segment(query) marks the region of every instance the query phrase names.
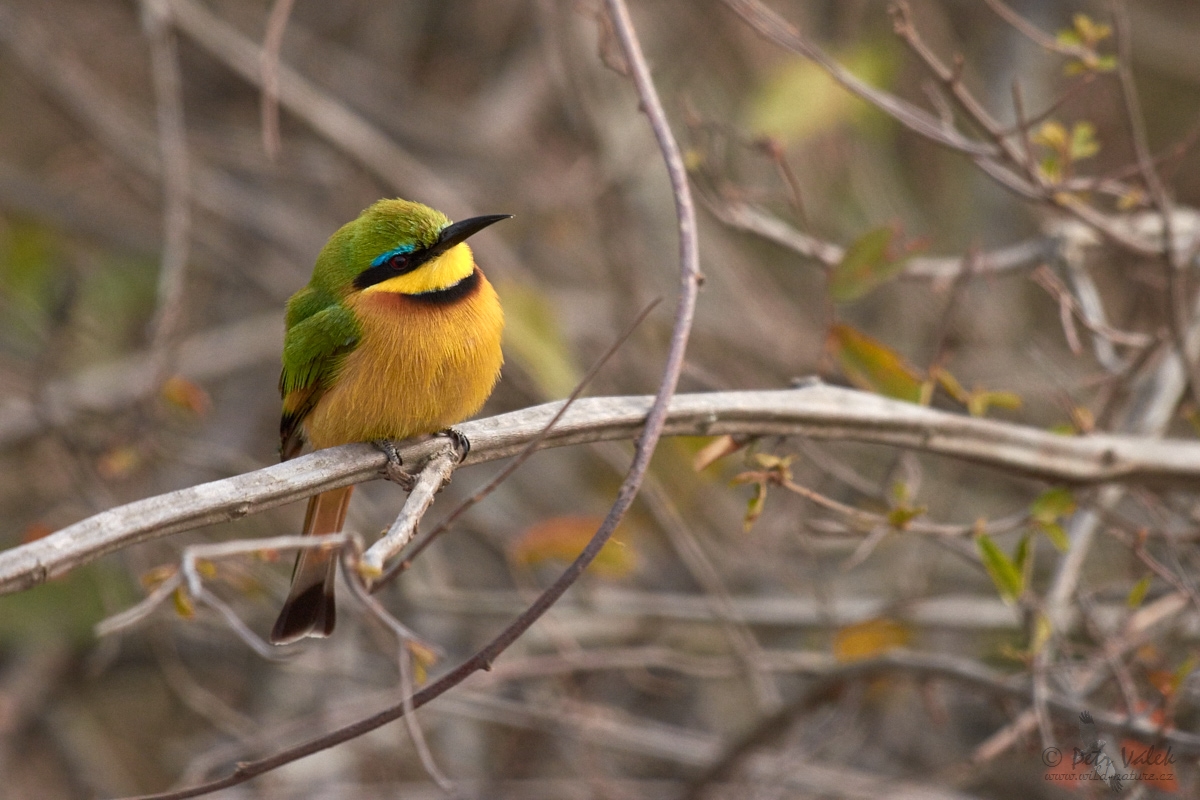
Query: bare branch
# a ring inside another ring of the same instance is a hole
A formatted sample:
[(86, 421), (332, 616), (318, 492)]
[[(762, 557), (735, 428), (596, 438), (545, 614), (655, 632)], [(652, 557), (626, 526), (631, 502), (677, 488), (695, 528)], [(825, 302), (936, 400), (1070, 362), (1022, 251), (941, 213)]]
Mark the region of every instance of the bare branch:
[(279, 79), (278, 75), (280, 51), (286, 26), (294, 4), (294, 0), (275, 0), (270, 11), (262, 48), (261, 69), (262, 73), (261, 122), (264, 148), (269, 159), (273, 161), (278, 158), (281, 147), (278, 105)]
[[(730, 227), (752, 233), (828, 266), (836, 265), (844, 258), (845, 250), (842, 246), (805, 234), (763, 210), (742, 202), (711, 200), (706, 205), (715, 216)], [(979, 254), (971, 260), (970, 277), (982, 277), (1033, 266), (1052, 257), (1058, 245), (1054, 240), (1042, 238), (1026, 241), (997, 250)], [(959, 256), (935, 257), (916, 256), (908, 260), (899, 276), (914, 279), (951, 280), (964, 273), (964, 259)]]
[(388, 531), (363, 554), (359, 567), (364, 576), (378, 576), (382, 574), (385, 562), (402, 550), (412, 538), (422, 517), (432, 504), (436, 494), (450, 477), (458, 460), (457, 454), (448, 446), (444, 451), (431, 458), (423, 467), (396, 520)]
[[(1017, 474), (1053, 481), (1087, 484), (1116, 482), (1185, 483), (1200, 478), (1200, 443), (1106, 434), (1079, 437), (1063, 436), (1020, 425), (963, 416), (837, 387), (820, 385), (794, 390), (677, 395), (665, 409), (665, 435), (769, 435), (857, 441), (902, 447), (968, 460)], [(352, 444), (320, 451), (250, 473), (164, 494), (105, 511), (36, 541), (0, 553), (0, 592), (12, 592), (35, 585), (112, 551), (142, 541), (264, 511), (321, 491), (377, 478), (387, 457), (368, 444)], [(580, 399), (544, 439), (544, 447), (633, 438), (640, 433), (653, 402), (651, 397), (606, 397)], [(542, 430), (561, 404), (551, 403), (457, 426), (473, 443), (465, 465), (514, 456)], [(408, 443), (398, 450), (407, 464), (421, 464), (443, 445), (439, 441)]]

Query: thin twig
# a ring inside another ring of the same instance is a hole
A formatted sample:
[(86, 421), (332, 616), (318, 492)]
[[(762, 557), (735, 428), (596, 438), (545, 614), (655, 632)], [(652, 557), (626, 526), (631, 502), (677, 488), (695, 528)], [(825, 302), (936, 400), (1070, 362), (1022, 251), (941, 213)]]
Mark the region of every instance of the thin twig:
[(373, 544), (363, 556), (358, 566), (364, 576), (382, 576), (384, 562), (401, 551), (411, 540), (423, 516), (432, 504), (437, 493), (450, 477), (458, 460), (458, 455), (448, 444), (445, 451), (437, 455), (424, 465), (397, 518), (386, 534)]
[[(828, 266), (834, 266), (843, 259), (846, 250), (842, 246), (801, 232), (766, 211), (746, 203), (705, 197), (705, 205), (720, 221), (733, 228), (754, 234)], [(1047, 237), (1017, 243), (997, 250), (977, 253), (970, 269), (971, 278), (978, 278), (1030, 267), (1052, 257), (1059, 243)], [(931, 257), (915, 256), (907, 260), (898, 277), (912, 279), (952, 280), (964, 273), (964, 258), (960, 256)]]
[(487, 484), (465, 500), (457, 507), (414, 547), (405, 559), (395, 564), (372, 584), (371, 591), (376, 592), (410, 567), (413, 562), (435, 539), (446, 531), (465, 513), (492, 493), (520, 467), (539, 447), (599, 371), (615, 354), (652, 310), (659, 304), (660, 298), (655, 298), (640, 312), (579, 381), (561, 407), (542, 429), (508, 465)]
[(1188, 290), (1182, 266), (1179, 262), (1175, 238), (1172, 200), (1153, 163), (1137, 88), (1132, 69), (1132, 40), (1127, 10), (1123, 0), (1112, 0), (1111, 6), (1118, 49), (1117, 71), (1138, 167), (1152, 201), (1162, 220), (1161, 258), (1167, 277), (1168, 326), (1175, 346), (1184, 365), (1192, 398), (1200, 404), (1200, 364), (1189, 355), (1186, 342), (1186, 332), (1190, 323), (1187, 316)]
[(1056, 275), (1046, 267), (1042, 266), (1033, 272), (1031, 278), (1051, 295), (1062, 306), (1068, 310), (1068, 320), (1073, 313), (1086, 328), (1097, 336), (1115, 344), (1137, 348), (1143, 348), (1155, 343), (1155, 337), (1144, 333), (1120, 331), (1109, 326), (1101, 320), (1094, 320), (1082, 310), (1080, 303)]
[(1078, 45), (1066, 44), (1051, 36), (1022, 17), (1000, 0), (985, 0), (985, 2), (995, 13), (1036, 44), (1045, 50), (1080, 59), (1089, 57), (1093, 54), (1088, 49)]
[(163, 211), (163, 246), (158, 279), (157, 308), (151, 327), (151, 386), (158, 387), (172, 368), (177, 336), (182, 317), (191, 224), (188, 154), (182, 96), (182, 85), (175, 37), (166, 0), (141, 0), (142, 19), (149, 44), (155, 97), (160, 158), (162, 165)]
[[(715, 565), (659, 480), (651, 473), (644, 483), (641, 500), (665, 534), (676, 554), (693, 578), (704, 590), (704, 595), (716, 617), (721, 620), (723, 631), (735, 656), (741, 663), (758, 700), (760, 710), (771, 714), (782, 705), (782, 696), (777, 684), (761, 664), (762, 648), (750, 627), (739, 620), (726, 585)], [(621, 448), (610, 442), (595, 446), (603, 459), (614, 467), (622, 458)]]
[(261, 118), (263, 145), (269, 160), (274, 161), (278, 158), (281, 148), (278, 105), (279, 77), (279, 60), (285, 29), (294, 4), (294, 0), (275, 0), (269, 15), (262, 47), (261, 68), (262, 73)]
[(235, 541), (196, 545), (186, 548), (181, 557), (181, 567), (164, 580), (145, 598), (133, 607), (100, 621), (94, 629), (97, 636), (108, 635), (142, 620), (175, 591), (184, 585), (195, 598), (203, 592), (202, 582), (196, 564), (198, 559), (208, 560), (271, 550), (307, 549), (342, 545), (348, 540), (344, 534), (333, 534), (325, 536), (286, 536), (248, 541)]

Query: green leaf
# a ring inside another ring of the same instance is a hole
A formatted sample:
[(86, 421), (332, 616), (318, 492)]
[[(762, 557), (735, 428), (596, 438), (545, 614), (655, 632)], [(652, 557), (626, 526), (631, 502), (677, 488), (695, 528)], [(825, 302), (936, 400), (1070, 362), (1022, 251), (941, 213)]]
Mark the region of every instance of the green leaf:
[(1072, 127), (1069, 153), (1072, 160), (1077, 161), (1096, 155), (1100, 149), (1100, 145), (1095, 136), (1095, 126), (1086, 120), (1077, 123)]
[(1129, 608), (1134, 609), (1138, 608), (1144, 600), (1152, 581), (1152, 575), (1146, 575), (1133, 586), (1128, 595), (1126, 601)]
[(1101, 41), (1112, 35), (1112, 27), (1105, 23), (1097, 23), (1084, 13), (1076, 13), (1073, 18), (1074, 29), (1081, 42), (1089, 47), (1093, 47)]
[(1032, 141), (1057, 153), (1065, 153), (1068, 141), (1068, 132), (1064, 125), (1056, 120), (1050, 120), (1043, 123), (1031, 137)]
[(1068, 551), (1070, 547), (1070, 541), (1069, 537), (1059, 523), (1055, 522), (1037, 521), (1036, 524), (1039, 530), (1044, 533), (1058, 551), (1064, 553)]
[(1021, 408), (1022, 400), (1020, 396), (1011, 392), (983, 390), (977, 390), (970, 393), (967, 402), (968, 412), (974, 417), (984, 417), (992, 406), (1009, 410), (1015, 410)]
[(986, 533), (978, 533), (975, 538), (982, 562), (998, 590), (1002, 599), (1012, 605), (1023, 592), (1024, 582), (1023, 576), (1011, 559), (1004, 553)]
[(896, 231), (891, 227), (882, 227), (867, 231), (848, 247), (842, 259), (830, 272), (828, 288), (831, 298), (836, 302), (843, 303), (856, 300), (897, 275), (904, 267), (906, 257), (896, 257), (892, 245)]
[(1036, 617), (1030, 643), (1030, 653), (1034, 655), (1040, 652), (1045, 645), (1050, 639), (1053, 632), (1053, 628), (1047, 616), (1043, 613), (1039, 612)]
[(1188, 657), (1172, 674), (1172, 685), (1176, 691), (1186, 680), (1195, 669), (1197, 665), (1197, 656), (1194, 654)]
[(924, 514), (927, 509), (924, 505), (916, 507), (899, 507), (891, 509), (887, 515), (887, 519), (890, 526), (898, 530), (902, 531), (907, 529), (911, 521)]
[(1056, 41), (1060, 44), (1069, 47), (1083, 47), (1083, 42), (1077, 32), (1070, 29), (1065, 29), (1057, 32), (1056, 37)]
[(764, 509), (767, 492), (766, 483), (759, 482), (754, 485), (754, 492), (749, 501), (743, 523), (743, 531), (748, 533), (752, 528)]
[(1033, 519), (1039, 522), (1052, 523), (1059, 521), (1062, 517), (1072, 514), (1076, 508), (1076, 501), (1068, 489), (1061, 487), (1057, 487), (1045, 491), (1034, 500), (1030, 507), (1030, 514)]
[(1014, 565), (1019, 572), (1027, 576), (1026, 567), (1031, 564), (1031, 556), (1032, 552), (1031, 543), (1031, 538), (1027, 533), (1020, 538), (1013, 559)]
[(919, 401), (922, 391), (922, 381), (916, 370), (899, 355), (878, 341), (846, 325), (838, 323), (831, 328), (827, 345), (837, 359), (842, 372), (851, 383), (860, 388), (887, 396), (915, 403)]

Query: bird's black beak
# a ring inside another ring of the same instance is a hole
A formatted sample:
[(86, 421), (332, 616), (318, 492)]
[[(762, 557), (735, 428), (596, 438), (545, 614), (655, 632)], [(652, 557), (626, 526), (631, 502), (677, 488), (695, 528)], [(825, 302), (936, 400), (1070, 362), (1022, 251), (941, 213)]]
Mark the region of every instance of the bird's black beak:
[(438, 242), (431, 248), (431, 255), (439, 254), (461, 243), (471, 236), (491, 225), (502, 220), (512, 218), (513, 215), (505, 214), (499, 214), (474, 217), (451, 224), (441, 231)]

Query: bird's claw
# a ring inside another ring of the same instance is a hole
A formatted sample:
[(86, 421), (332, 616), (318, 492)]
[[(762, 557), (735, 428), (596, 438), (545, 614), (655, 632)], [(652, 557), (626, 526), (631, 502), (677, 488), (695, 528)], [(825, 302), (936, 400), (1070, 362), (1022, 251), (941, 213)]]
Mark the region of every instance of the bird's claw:
[(373, 441), (373, 445), (387, 456), (387, 461), (383, 469), (384, 476), (389, 480), (400, 485), (406, 492), (411, 492), (415, 484), (416, 477), (403, 468), (403, 462), (395, 445), (391, 440), (382, 439)]
[(465, 460), (471, 449), (471, 444), (467, 436), (460, 431), (454, 428), (449, 428), (441, 432), (437, 435), (446, 436), (451, 442), (451, 444), (458, 456), (459, 463)]

